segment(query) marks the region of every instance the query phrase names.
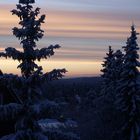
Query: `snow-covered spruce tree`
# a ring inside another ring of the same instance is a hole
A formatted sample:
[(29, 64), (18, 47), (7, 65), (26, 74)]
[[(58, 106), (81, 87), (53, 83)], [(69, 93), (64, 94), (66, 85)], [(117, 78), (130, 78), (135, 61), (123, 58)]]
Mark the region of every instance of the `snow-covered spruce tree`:
[(110, 88), (112, 88), (112, 81), (114, 81), (114, 70), (115, 72), (114, 65), (115, 59), (114, 55), (114, 51), (112, 50), (111, 46), (109, 46), (109, 50), (107, 54), (106, 52), (106, 57), (104, 59), (106, 60), (102, 61), (105, 63), (102, 64), (103, 68), (101, 71), (103, 74), (101, 76), (103, 79), (103, 83), (102, 94), (104, 94), (104, 95), (112, 91)]
[(125, 52), (124, 58), (123, 69), (121, 73), (121, 77), (117, 90), (117, 108), (121, 110), (125, 117), (124, 124), (121, 130), (124, 137), (122, 138), (125, 140), (140, 140), (140, 91), (139, 76), (139, 72), (137, 68), (138, 67), (140, 66), (139, 62), (138, 61), (139, 56), (137, 50), (138, 52), (137, 36), (138, 34), (135, 29), (134, 24), (131, 28), (131, 36), (127, 39), (126, 46), (123, 47)]
[(36, 49), (36, 42), (43, 37), (43, 32), (44, 32), (41, 28), (41, 24), (44, 23), (45, 15), (39, 16), (40, 12), (40, 8), (36, 8), (34, 11), (32, 4), (35, 3), (35, 0), (19, 0), (19, 4), (17, 4), (17, 9), (12, 10), (12, 14), (18, 16), (20, 19), (19, 25), (21, 25), (21, 28), (13, 27), (13, 33), (21, 42), (23, 49), (23, 51), (19, 51), (14, 48), (10, 47), (5, 49), (5, 52), (0, 53), (0, 56), (8, 58), (9, 57), (20, 62), (19, 69), (20, 67), (22, 76), (19, 76), (11, 74), (4, 74), (0, 76), (0, 80), (9, 88), (16, 101), (15, 103), (6, 104), (0, 106), (0, 121), (11, 120), (16, 120), (15, 127), (15, 133), (2, 137), (0, 140), (67, 140), (80, 139), (70, 133), (64, 133), (63, 131), (55, 129), (50, 129), (48, 128), (43, 131), (39, 123), (39, 119), (46, 118), (51, 119), (57, 117), (56, 113), (60, 111), (60, 105), (52, 101), (46, 100), (42, 102), (39, 100), (42, 94), (40, 87), (44, 82), (61, 78), (66, 71), (65, 69), (54, 70), (50, 72), (43, 74), (42, 67), (37, 65), (35, 62), (36, 60), (40, 61), (42, 59), (46, 59), (54, 54), (54, 50), (61, 47), (58, 45), (52, 45), (46, 48)]
[(117, 98), (116, 97), (117, 88), (121, 75), (120, 77), (123, 67), (123, 63), (124, 59), (123, 56), (124, 56), (122, 52), (120, 50), (116, 50), (118, 51), (114, 52), (114, 58), (112, 71), (112, 75), (113, 79), (112, 77), (110, 85), (112, 87), (113, 99)]
[(123, 65), (123, 60), (124, 60), (123, 56), (124, 56), (122, 52), (120, 51), (122, 50), (117, 50), (114, 54), (115, 59), (114, 63), (115, 75), (114, 74), (115, 78), (115, 84), (119, 79), (120, 81), (120, 75), (122, 71)]

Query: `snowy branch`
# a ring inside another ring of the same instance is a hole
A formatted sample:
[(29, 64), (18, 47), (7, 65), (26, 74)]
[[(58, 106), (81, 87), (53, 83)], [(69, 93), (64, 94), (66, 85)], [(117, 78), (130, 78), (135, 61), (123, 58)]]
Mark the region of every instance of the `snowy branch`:
[(1, 52), (3, 53), (0, 53), (0, 57), (6, 57), (7, 59), (7, 57), (11, 58), (15, 60), (21, 61), (23, 57), (23, 53), (19, 51), (14, 48), (10, 47), (9, 47), (5, 49), (5, 53)]
[(80, 140), (80, 138), (76, 135), (72, 133), (62, 133), (64, 132), (53, 130), (55, 131), (51, 130), (49, 132), (49, 130), (46, 132), (45, 133), (48, 137), (49, 139), (54, 140)]
[(45, 101), (39, 104), (38, 104), (31, 106), (31, 109), (33, 113), (33, 116), (37, 116), (35, 117), (38, 118), (38, 119), (47, 117), (51, 115), (58, 114), (60, 112), (60, 108), (61, 109), (59, 104), (52, 101), (46, 100)]
[(46, 81), (58, 80), (59, 79), (63, 77), (64, 75), (62, 74), (64, 74), (68, 71), (65, 69), (55, 69), (50, 72), (43, 75), (43, 79)]
[(51, 45), (47, 48), (43, 48), (39, 50), (40, 49), (36, 49), (35, 52), (36, 60), (37, 58), (40, 62), (40, 58), (41, 59), (45, 58), (46, 60), (46, 58), (51, 56), (54, 55), (54, 49), (57, 49), (61, 47), (58, 45), (52, 46), (54, 45)]
[(25, 131), (18, 131), (15, 135), (13, 134), (2, 137), (0, 140), (28, 140), (26, 139), (31, 140), (33, 139), (34, 140), (48, 140), (48, 137), (42, 134), (43, 133), (35, 132), (30, 131), (32, 130), (27, 130)]

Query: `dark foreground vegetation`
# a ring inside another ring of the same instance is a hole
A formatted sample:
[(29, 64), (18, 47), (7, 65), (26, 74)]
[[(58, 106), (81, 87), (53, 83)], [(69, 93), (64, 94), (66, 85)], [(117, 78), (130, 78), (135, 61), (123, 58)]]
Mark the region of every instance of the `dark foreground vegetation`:
[(49, 46), (49, 47), (39, 49), (36, 42), (43, 38), (44, 32), (41, 27), (45, 20), (45, 15), (40, 15), (40, 8), (34, 8), (32, 4), (35, 3), (35, 0), (19, 0), (19, 2), (11, 12), (19, 18), (19, 27), (13, 27), (13, 35), (20, 40), (20, 44), (22, 47), (22, 51), (11, 47), (6, 48), (4, 52), (0, 52), (0, 57), (9, 58), (19, 61), (18, 67), (21, 71), (21, 76), (10, 74), (6, 74), (0, 71), (0, 140), (81, 140), (140, 140), (140, 91), (139, 72), (138, 68), (140, 65), (138, 52), (139, 48), (137, 42), (137, 33), (133, 24), (131, 27), (131, 35), (127, 40), (126, 45), (122, 47), (123, 51), (119, 50), (114, 52), (110, 46), (102, 65), (103, 66), (101, 78), (99, 77), (88, 78), (62, 79), (62, 78), (67, 71), (66, 69), (55, 69), (49, 72), (43, 73), (43, 68), (35, 62), (43, 59), (47, 59), (56, 53), (53, 51), (60, 48), (59, 44)]
[[(120, 127), (121, 125), (122, 120), (120, 121), (123, 117), (118, 117), (121, 115), (120, 114), (116, 109), (114, 102), (113, 96), (107, 95), (102, 95), (101, 90), (102, 92), (102, 87), (103, 79), (99, 77), (91, 77), (89, 78), (79, 78), (65, 79), (49, 83), (48, 85), (50, 85), (46, 88), (47, 94), (47, 98), (51, 98), (49, 99), (55, 98), (56, 101), (61, 102), (67, 102), (68, 106), (67, 110), (65, 110), (64, 114), (70, 117), (78, 122), (78, 128), (76, 128), (77, 133), (80, 135), (81, 140), (112, 140), (121, 140), (121, 136), (120, 132), (116, 133)], [(59, 98), (59, 97), (63, 97), (64, 98)]]

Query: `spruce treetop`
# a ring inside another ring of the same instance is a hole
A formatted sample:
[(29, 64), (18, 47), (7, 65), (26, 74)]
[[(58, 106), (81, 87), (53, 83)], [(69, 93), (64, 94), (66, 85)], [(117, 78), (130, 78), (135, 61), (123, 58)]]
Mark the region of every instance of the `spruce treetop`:
[(106, 60), (102, 61), (105, 63), (102, 64), (103, 68), (101, 71), (102, 73), (103, 71), (103, 73), (102, 77), (106, 79), (107, 77), (107, 79), (111, 76), (110, 73), (111, 75), (110, 71), (111, 73), (112, 63), (114, 59), (114, 51), (113, 51), (111, 46), (109, 46), (109, 49), (107, 54), (106, 52), (106, 57), (104, 59)]
[[(9, 47), (5, 49), (5, 53), (0, 53), (0, 56), (7, 57), (5, 58), (9, 57), (15, 60), (17, 60), (21, 63), (17, 67), (21, 69), (22, 76), (26, 77), (27, 78), (32, 75), (37, 71), (41, 73), (39, 74), (42, 74), (42, 67), (37, 65), (35, 62), (36, 60), (39, 61), (42, 59), (46, 59), (51, 56), (54, 55), (54, 49), (57, 49), (61, 47), (58, 45), (50, 45), (50, 46), (45, 48), (37, 49), (35, 48), (37, 47), (36, 42), (40, 40), (44, 36), (44, 32), (41, 28), (41, 26), (45, 21), (45, 15), (40, 15), (40, 8), (33, 8), (32, 4), (35, 3), (35, 0), (19, 0), (19, 4), (16, 5), (16, 9), (14, 9), (11, 11), (13, 15), (15, 15), (20, 19), (19, 23), (20, 27), (14, 27), (13, 30), (13, 35), (15, 35), (20, 41), (21, 46), (22, 44), (23, 51), (19, 51), (14, 48), (10, 47)], [(63, 73), (67, 71), (63, 69)]]
[(128, 74), (128, 77), (125, 78), (134, 78), (139, 76), (139, 72), (137, 68), (138, 66), (139, 68), (140, 64), (138, 60), (139, 59), (139, 55), (137, 51), (139, 50), (139, 48), (137, 42), (137, 35), (138, 35), (140, 34), (136, 32), (135, 27), (133, 24), (131, 27), (131, 34), (129, 38), (127, 39), (126, 46), (123, 46), (125, 52), (124, 59), (124, 67), (127, 67), (127, 69), (123, 72)]
[(125, 116), (125, 120), (123, 128), (124, 139), (129, 140), (136, 140), (140, 139), (140, 134), (139, 136), (140, 130), (140, 121), (139, 117), (140, 113), (139, 108), (140, 100), (140, 91), (139, 76), (139, 72), (138, 67), (140, 66), (138, 61), (139, 57), (138, 51), (139, 49), (137, 42), (137, 37), (138, 33), (136, 32), (135, 27), (133, 24), (131, 27), (131, 34), (129, 38), (127, 39), (126, 46), (123, 47), (124, 49), (125, 54), (124, 55), (123, 67), (122, 71), (120, 75), (121, 75), (117, 90), (118, 91), (117, 100), (117, 106)]
[(19, 0), (19, 4), (20, 3), (24, 4), (35, 3), (35, 0)]

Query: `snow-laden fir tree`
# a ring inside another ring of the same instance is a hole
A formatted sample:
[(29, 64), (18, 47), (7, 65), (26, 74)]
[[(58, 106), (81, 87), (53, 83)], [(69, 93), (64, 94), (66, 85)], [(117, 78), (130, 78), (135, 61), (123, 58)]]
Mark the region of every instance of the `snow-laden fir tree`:
[(52, 101), (46, 100), (40, 103), (40, 98), (42, 94), (40, 87), (44, 82), (61, 78), (66, 71), (65, 69), (60, 69), (56, 70), (56, 69), (50, 72), (43, 74), (42, 67), (37, 65), (35, 62), (36, 60), (40, 61), (42, 59), (46, 59), (54, 54), (54, 49), (60, 48), (59, 44), (54, 46), (50, 45), (49, 47), (40, 49), (36, 49), (37, 46), (35, 42), (42, 38), (44, 32), (41, 28), (41, 24), (44, 23), (45, 15), (39, 16), (40, 12), (40, 8), (34, 9), (32, 5), (36, 0), (19, 0), (19, 4), (17, 4), (17, 9), (11, 10), (12, 14), (18, 16), (20, 20), (19, 25), (21, 27), (13, 27), (13, 34), (19, 39), (23, 49), (23, 51), (19, 51), (14, 48), (10, 47), (5, 49), (5, 52), (0, 53), (0, 56), (8, 58), (9, 57), (20, 62), (18, 66), (21, 70), (22, 77), (16, 75), (10, 74), (6, 74), (0, 75), (0, 81), (5, 84), (12, 94), (16, 101), (15, 103), (6, 104), (0, 106), (0, 121), (4, 121), (13, 120), (15, 121), (15, 133), (11, 134), (0, 139), (1, 140), (67, 140), (78, 139), (76, 136), (68, 133), (64, 134), (62, 130), (51, 129), (47, 128), (42, 130), (42, 128), (39, 123), (39, 120), (44, 118), (53, 119), (59, 115), (60, 105)]
[(102, 94), (106, 94), (110, 92), (108, 91), (113, 91), (111, 90), (112, 86), (112, 81), (114, 81), (114, 70), (115, 72), (114, 65), (115, 59), (114, 55), (114, 51), (113, 51), (111, 46), (109, 46), (109, 50), (107, 54), (106, 52), (106, 57), (104, 59), (106, 60), (102, 61), (105, 63), (102, 64), (103, 68), (101, 71), (103, 74), (101, 76), (103, 79), (103, 85)]
[(115, 73), (114, 77), (115, 75), (115, 81), (116, 83), (119, 79), (120, 81), (120, 75), (122, 71), (123, 65), (123, 60), (124, 62), (123, 56), (124, 56), (122, 52), (120, 51), (122, 50), (117, 50), (114, 54), (115, 59), (114, 63)]
[(126, 46), (123, 47), (125, 52), (123, 65), (123, 69), (121, 73), (121, 76), (117, 90), (117, 106), (125, 116), (125, 119), (123, 127), (122, 126), (123, 138), (125, 140), (140, 140), (140, 92), (139, 75), (139, 71), (137, 67), (139, 67), (140, 65), (138, 61), (139, 56), (137, 50), (138, 52), (137, 36), (138, 34), (135, 29), (134, 24), (131, 28), (131, 36), (127, 39)]
[(113, 63), (112, 72), (113, 73), (112, 76), (112, 80), (110, 84), (110, 85), (112, 89), (113, 96), (114, 100), (116, 97), (116, 93), (117, 91), (116, 90), (118, 89), (116, 89), (119, 82), (121, 75), (120, 77), (123, 67), (123, 63), (124, 59), (123, 56), (124, 56), (122, 52), (120, 51), (122, 50), (118, 50), (114, 52), (114, 59)]

